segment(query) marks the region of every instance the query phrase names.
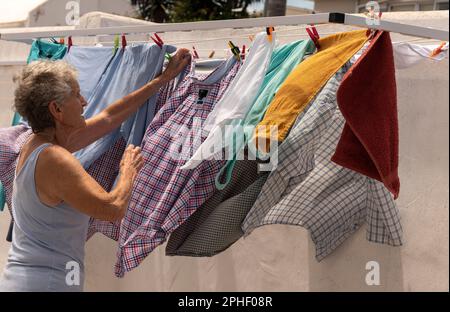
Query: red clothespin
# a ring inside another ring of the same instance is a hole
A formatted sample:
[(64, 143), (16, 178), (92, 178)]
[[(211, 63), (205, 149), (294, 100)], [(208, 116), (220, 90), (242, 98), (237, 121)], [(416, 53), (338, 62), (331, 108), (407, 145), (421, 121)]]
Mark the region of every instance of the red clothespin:
[(197, 52), (194, 45), (193, 47), (192, 45), (193, 51), (193, 55), (195, 59), (199, 59), (200, 58), (198, 53)]
[(122, 45), (122, 49), (126, 49), (125, 48), (127, 45), (126, 36), (123, 34), (122, 33), (121, 39)]
[(242, 48), (241, 58), (244, 60), (245, 58), (246, 49), (246, 45), (244, 44)]
[(306, 30), (311, 39), (316, 47), (316, 49), (320, 49), (320, 46), (319, 41), (320, 37), (316, 28), (312, 23), (311, 26), (312, 27), (307, 27)]
[[(150, 36), (150, 37), (155, 43), (156, 44), (161, 48), (162, 48), (164, 44), (163, 40), (159, 37), (157, 33), (154, 33), (154, 35), (155, 37)], [(170, 57), (172, 56), (168, 53), (165, 54), (166, 59), (168, 59), (170, 61), (172, 57)]]
[(271, 26), (272, 27), (266, 27), (266, 34), (267, 32), (269, 42), (273, 41), (272, 40), (272, 35), (275, 30), (275, 28)]
[(150, 37), (155, 43), (156, 44), (161, 48), (162, 48), (164, 43), (159, 36), (155, 33), (154, 32), (155, 38), (151, 36)]
[(60, 44), (64, 44), (65, 42), (64, 38), (60, 38), (59, 43)]
[(67, 52), (69, 52), (73, 44), (72, 42), (72, 38), (70, 35), (68, 38), (68, 48)]

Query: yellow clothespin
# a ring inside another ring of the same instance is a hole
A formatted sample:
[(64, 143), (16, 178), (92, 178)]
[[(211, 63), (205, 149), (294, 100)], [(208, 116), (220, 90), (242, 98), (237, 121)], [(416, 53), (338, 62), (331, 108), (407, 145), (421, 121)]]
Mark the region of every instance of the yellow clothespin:
[(256, 35), (249, 35), (248, 37), (251, 42), (254, 40), (255, 36)]
[(441, 44), (435, 49), (430, 53), (430, 57), (433, 58), (441, 53), (444, 47), (447, 43), (445, 42), (441, 42)]
[(231, 51), (238, 61), (242, 60), (241, 59), (240, 56), (240, 52), (239, 48), (232, 43), (232, 41), (229, 41), (228, 44), (231, 50)]

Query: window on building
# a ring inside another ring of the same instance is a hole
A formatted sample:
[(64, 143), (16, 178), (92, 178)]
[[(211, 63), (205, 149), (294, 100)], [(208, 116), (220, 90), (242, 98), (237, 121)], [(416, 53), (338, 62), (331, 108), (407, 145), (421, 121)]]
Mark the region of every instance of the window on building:
[(440, 10), (449, 10), (449, 2), (447, 1), (448, 2), (443, 2), (437, 3), (437, 8), (435, 9)]
[(429, 11), (434, 10), (434, 4), (421, 4), (420, 6), (420, 10), (423, 11)]
[(390, 5), (389, 11), (393, 12), (406, 11), (416, 11), (416, 4), (392, 4), (394, 5)]

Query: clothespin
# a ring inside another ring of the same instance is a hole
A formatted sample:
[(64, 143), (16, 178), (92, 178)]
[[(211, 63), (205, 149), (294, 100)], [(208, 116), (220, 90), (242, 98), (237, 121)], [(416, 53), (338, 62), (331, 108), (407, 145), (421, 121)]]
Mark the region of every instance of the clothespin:
[(213, 58), (215, 54), (215, 53), (214, 49), (213, 52), (212, 50), (208, 57), (209, 58)]
[(63, 44), (63, 46), (65, 42), (64, 38), (60, 38), (59, 43), (59, 44)]
[(127, 45), (126, 37), (123, 33), (121, 37), (122, 49), (126, 49), (125, 48)]
[[(162, 48), (164, 44), (163, 40), (156, 34), (158, 33), (154, 33), (154, 35), (155, 37), (150, 36), (150, 37), (155, 43), (156, 44), (162, 49)], [(171, 60), (171, 55), (168, 53), (166, 53), (165, 56), (166, 59)]]
[(248, 37), (251, 42), (254, 40), (255, 36), (256, 35), (249, 35)]
[(274, 29), (275, 31), (274, 27), (266, 27), (266, 34), (267, 32), (269, 42), (273, 41), (272, 40), (272, 36)]
[(196, 50), (194, 45), (193, 47), (192, 45), (194, 58), (199, 59), (199, 55)]
[(228, 43), (231, 50), (231, 51), (238, 61), (242, 60), (241, 59), (240, 56), (240, 52), (239, 48), (232, 43), (232, 41), (229, 41)]
[(246, 45), (244, 44), (242, 48), (242, 51), (241, 56), (243, 60), (245, 59)]
[(115, 54), (116, 53), (118, 49), (119, 45), (119, 35), (116, 35), (114, 39), (114, 46), (113, 50)]
[(316, 28), (312, 23), (311, 26), (312, 27), (307, 27), (306, 30), (311, 39), (316, 47), (316, 49), (320, 49), (320, 46), (319, 41), (320, 37)]
[[(366, 35), (370, 40), (373, 37), (376, 32), (376, 30), (372, 29), (369, 28), (366, 33)], [(372, 18), (374, 18), (373, 11), (373, 10), (370, 11), (365, 14)], [(382, 12), (379, 12), (378, 17), (374, 17), (380, 20), (382, 16)]]
[(435, 49), (430, 53), (430, 57), (433, 58), (438, 55), (442, 52), (444, 47), (446, 46), (447, 42), (441, 42), (441, 44)]
[(72, 42), (72, 38), (70, 35), (68, 38), (68, 48), (67, 52), (69, 52), (71, 47), (72, 47), (73, 43)]
[(163, 45), (163, 43), (161, 42), (157, 39), (152, 36), (149, 37), (156, 43), (154, 44), (157, 44), (161, 49)]

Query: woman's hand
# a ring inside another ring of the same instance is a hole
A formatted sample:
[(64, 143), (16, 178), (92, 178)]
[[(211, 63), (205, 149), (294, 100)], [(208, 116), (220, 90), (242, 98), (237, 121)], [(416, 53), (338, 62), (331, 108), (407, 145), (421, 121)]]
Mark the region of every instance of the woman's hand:
[(161, 77), (165, 78), (164, 79), (164, 80), (169, 81), (176, 77), (190, 62), (191, 60), (191, 55), (189, 50), (184, 48), (180, 48), (177, 52), (171, 59), (166, 69), (163, 73)]
[(129, 145), (126, 149), (123, 155), (120, 165), (120, 172), (121, 174), (130, 175), (133, 180), (142, 167), (143, 165), (143, 160), (140, 147), (136, 147), (132, 145)]

